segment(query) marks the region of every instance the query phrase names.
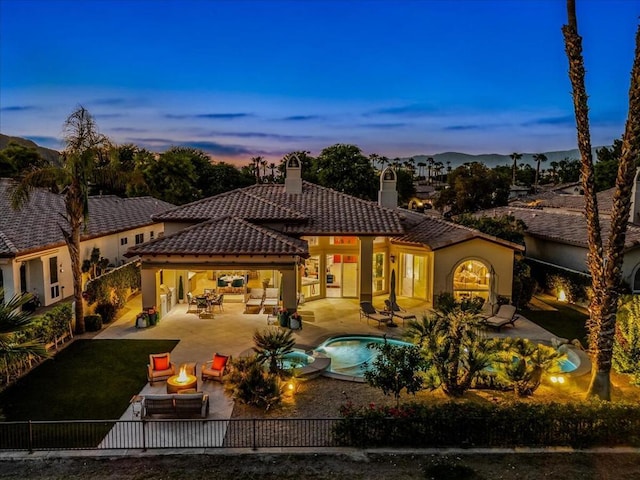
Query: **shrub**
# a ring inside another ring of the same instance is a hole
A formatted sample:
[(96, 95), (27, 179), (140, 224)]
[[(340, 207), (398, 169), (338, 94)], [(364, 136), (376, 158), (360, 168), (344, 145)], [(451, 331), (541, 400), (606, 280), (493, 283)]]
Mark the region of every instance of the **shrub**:
[(462, 447), (567, 446), (582, 448), (598, 446), (640, 446), (640, 406), (628, 403), (594, 402), (578, 402), (569, 404), (516, 402), (502, 405), (492, 403), (462, 402), (458, 401), (441, 404), (411, 403), (397, 407), (378, 407), (374, 405), (355, 407), (349, 403), (340, 408), (341, 420), (334, 425), (332, 432), (336, 443), (343, 446), (436, 448), (453, 446)]
[(278, 375), (265, 371), (262, 364), (255, 356), (236, 359), (232, 363), (232, 367), (230, 373), (226, 376), (225, 390), (230, 393), (234, 399), (246, 404), (267, 410), (281, 401), (283, 389)]
[(517, 259), (514, 261), (513, 272), (512, 299), (513, 303), (518, 309), (522, 309), (526, 307), (533, 296), (537, 287), (537, 281), (532, 277), (529, 265), (522, 260)]
[(103, 323), (102, 322), (102, 318), (99, 314), (92, 315), (85, 315), (85, 325), (86, 331), (93, 332), (99, 331), (102, 327)]
[(115, 319), (118, 309), (115, 305), (109, 302), (99, 302), (96, 308), (96, 314), (100, 315), (104, 324), (109, 324)]
[(635, 295), (633, 296), (625, 296), (620, 299), (620, 307), (617, 315), (615, 339), (613, 354), (613, 366), (618, 372), (631, 375), (631, 384), (640, 385), (640, 297)]
[(253, 349), (256, 353), (256, 358), (259, 363), (267, 365), (271, 374), (283, 374), (283, 359), (286, 354), (292, 352), (295, 342), (291, 330), (287, 330), (276, 328), (270, 328), (262, 331), (263, 332), (255, 331), (253, 338), (255, 345)]

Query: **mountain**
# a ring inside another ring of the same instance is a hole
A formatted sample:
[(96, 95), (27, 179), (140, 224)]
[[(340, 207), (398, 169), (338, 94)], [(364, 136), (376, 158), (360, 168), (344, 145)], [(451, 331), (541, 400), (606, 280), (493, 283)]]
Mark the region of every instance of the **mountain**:
[(22, 145), (26, 147), (30, 147), (35, 148), (42, 157), (49, 162), (55, 164), (59, 163), (60, 156), (60, 152), (55, 150), (39, 146), (34, 142), (30, 140), (19, 137), (8, 136), (0, 133), (0, 150), (6, 148), (9, 143), (12, 142)]
[[(497, 154), (481, 154), (475, 155), (456, 152), (446, 152), (432, 155), (416, 155), (412, 157), (416, 163), (422, 162), (426, 162), (428, 158), (432, 158), (437, 162), (441, 162), (447, 166), (447, 161), (451, 162), (451, 168), (455, 168), (465, 163), (477, 162), (485, 164), (488, 168), (494, 168), (501, 165), (511, 166), (513, 162), (509, 155)], [(580, 154), (578, 149), (559, 151), (543, 152), (547, 157), (548, 161), (542, 164), (541, 168), (548, 168), (549, 163), (553, 161), (557, 162), (567, 158), (571, 160), (580, 160)], [(522, 153), (522, 157), (518, 162), (519, 164), (526, 163), (534, 167), (537, 162), (532, 158), (537, 153)], [(596, 158), (595, 150), (601, 147), (593, 147), (594, 161)], [(403, 161), (409, 159), (403, 157)]]

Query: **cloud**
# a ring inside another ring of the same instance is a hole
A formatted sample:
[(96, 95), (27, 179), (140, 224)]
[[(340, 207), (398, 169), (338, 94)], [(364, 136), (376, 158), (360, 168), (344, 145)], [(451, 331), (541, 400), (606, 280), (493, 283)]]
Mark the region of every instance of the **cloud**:
[(283, 121), (303, 121), (316, 120), (322, 118), (318, 115), (293, 115), (295, 116), (290, 116), (282, 118)]
[(367, 123), (361, 124), (358, 126), (366, 128), (387, 129), (400, 128), (405, 127), (409, 125), (408, 123), (397, 122), (395, 123)]
[(317, 138), (310, 135), (286, 135), (273, 133), (259, 132), (236, 132), (214, 131), (209, 132), (205, 132), (198, 135), (200, 137), (222, 136), (226, 137), (249, 138), (253, 138), (272, 139), (282, 141), (310, 140), (309, 139)]
[(106, 114), (96, 114), (93, 116), (97, 119), (106, 119), (117, 118), (121, 118), (126, 116), (125, 114), (115, 113), (110, 113)]
[(15, 112), (28, 111), (37, 110), (38, 108), (39, 107), (28, 105), (15, 105), (17, 106), (12, 106), (4, 107), (0, 108), (0, 111), (7, 112)]
[(411, 104), (407, 105), (404, 105), (392, 107), (387, 107), (374, 110), (365, 114), (365, 116), (379, 115), (383, 115), (406, 116), (411, 117), (422, 116), (434, 113), (437, 110), (432, 106), (424, 104)]
[(116, 127), (109, 129), (109, 130), (113, 132), (126, 133), (144, 133), (150, 131), (147, 129), (138, 128), (130, 127)]
[(210, 141), (177, 141), (165, 138), (149, 137), (128, 137), (127, 141), (147, 148), (165, 150), (173, 146), (188, 147), (199, 149), (214, 155), (227, 156), (235, 156), (253, 154), (257, 152), (244, 146), (240, 145), (226, 145)]
[(575, 125), (575, 117), (572, 115), (561, 115), (563, 116), (542, 117), (526, 121), (521, 124), (523, 126), (549, 125), (553, 126), (564, 125), (571, 126)]
[(244, 118), (253, 116), (253, 114), (247, 113), (207, 113), (205, 114), (166, 114), (164, 118), (173, 119), (225, 119), (229, 120), (233, 119)]
[(487, 125), (473, 124), (467, 124), (465, 125), (455, 125), (445, 126), (443, 129), (447, 131), (463, 131), (478, 130), (482, 130), (487, 129)]

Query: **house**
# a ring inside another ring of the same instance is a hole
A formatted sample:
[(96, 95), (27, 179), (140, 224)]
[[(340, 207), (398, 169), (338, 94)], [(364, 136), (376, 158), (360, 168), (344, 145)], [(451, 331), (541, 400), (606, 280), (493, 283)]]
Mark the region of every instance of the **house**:
[[(391, 272), (395, 270), (397, 294), (423, 299), (431, 305), (439, 292), (450, 292), (459, 297), (499, 295), (511, 297), (513, 258), (522, 247), (443, 220), (397, 208), (396, 174), (391, 167), (381, 173), (378, 203), (368, 201), (301, 180), (300, 162), (293, 156), (287, 163), (285, 184), (260, 184), (224, 193), (156, 214), (153, 219), (165, 226), (165, 236), (130, 249), (126, 256), (139, 256), (142, 267), (142, 302), (148, 306), (161, 304), (166, 288), (176, 288), (182, 280), (186, 292), (197, 290), (202, 284), (236, 294), (242, 302), (248, 285), (280, 288), (283, 307), (296, 310), (299, 299), (348, 298), (371, 301), (375, 296), (389, 295)], [(232, 278), (238, 288), (228, 290)]]
[[(13, 210), (10, 200), (11, 179), (0, 179), (0, 279), (0, 287), (4, 288), (5, 298), (24, 292), (37, 294), (43, 306), (48, 306), (73, 295), (73, 283), (70, 256), (61, 231), (65, 226), (64, 195), (55, 194), (43, 189), (35, 189), (26, 204), (19, 210)], [(124, 199), (109, 195), (89, 197), (89, 217), (85, 231), (81, 233), (81, 260), (89, 259), (93, 248), (99, 248), (102, 257), (107, 258), (112, 265), (117, 266), (128, 260), (123, 255), (130, 247), (152, 240), (162, 234), (164, 225), (152, 220), (151, 215), (175, 206), (149, 197), (130, 198)]]
[[(528, 259), (582, 274), (588, 274), (587, 258), (588, 250), (587, 222), (584, 214), (585, 200), (583, 195), (567, 194), (560, 192), (547, 192), (537, 197), (530, 197), (520, 203), (512, 203), (508, 206), (484, 211), (478, 213), (493, 216), (511, 215), (523, 221), (528, 226), (525, 235), (525, 255)], [(622, 281), (628, 285), (634, 293), (640, 293), (640, 191), (637, 178), (633, 189), (632, 202), (625, 242), (622, 272)], [(597, 193), (602, 239), (606, 243), (610, 229), (610, 216), (615, 188)]]

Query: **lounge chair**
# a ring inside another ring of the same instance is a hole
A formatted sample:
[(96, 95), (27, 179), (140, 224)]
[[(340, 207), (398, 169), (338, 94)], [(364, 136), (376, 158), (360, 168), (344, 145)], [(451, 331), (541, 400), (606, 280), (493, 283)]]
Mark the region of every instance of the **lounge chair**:
[(176, 374), (175, 364), (170, 361), (170, 353), (155, 354), (149, 354), (148, 375), (147, 374), (148, 380), (151, 386), (153, 386), (154, 381), (165, 380)]
[(262, 306), (267, 309), (271, 307), (277, 307), (279, 304), (280, 291), (279, 288), (267, 288), (265, 291), (265, 295), (264, 300)]
[(404, 326), (406, 320), (411, 320), (409, 319), (417, 320), (416, 314), (409, 312), (402, 308), (395, 302), (392, 303), (389, 299), (385, 300), (386, 311), (391, 313), (392, 317), (396, 317), (402, 320)]
[(201, 369), (201, 377), (202, 381), (209, 379), (215, 380), (221, 382), (228, 368), (231, 357), (227, 355), (223, 355), (215, 353), (212, 360), (204, 364)]
[(503, 326), (508, 325), (514, 326), (516, 320), (520, 318), (520, 316), (516, 314), (516, 307), (512, 305), (501, 305), (496, 314), (483, 320), (483, 324), (498, 331), (500, 331)]
[(248, 298), (245, 304), (245, 313), (247, 313), (250, 307), (258, 307), (261, 311), (265, 293), (263, 288), (252, 288), (249, 292)]
[(361, 320), (364, 316), (367, 320), (367, 324), (369, 320), (373, 320), (378, 322), (378, 326), (384, 322), (385, 325), (391, 323), (392, 317), (390, 313), (386, 314), (375, 309), (371, 302), (364, 301), (360, 303), (360, 318)]

